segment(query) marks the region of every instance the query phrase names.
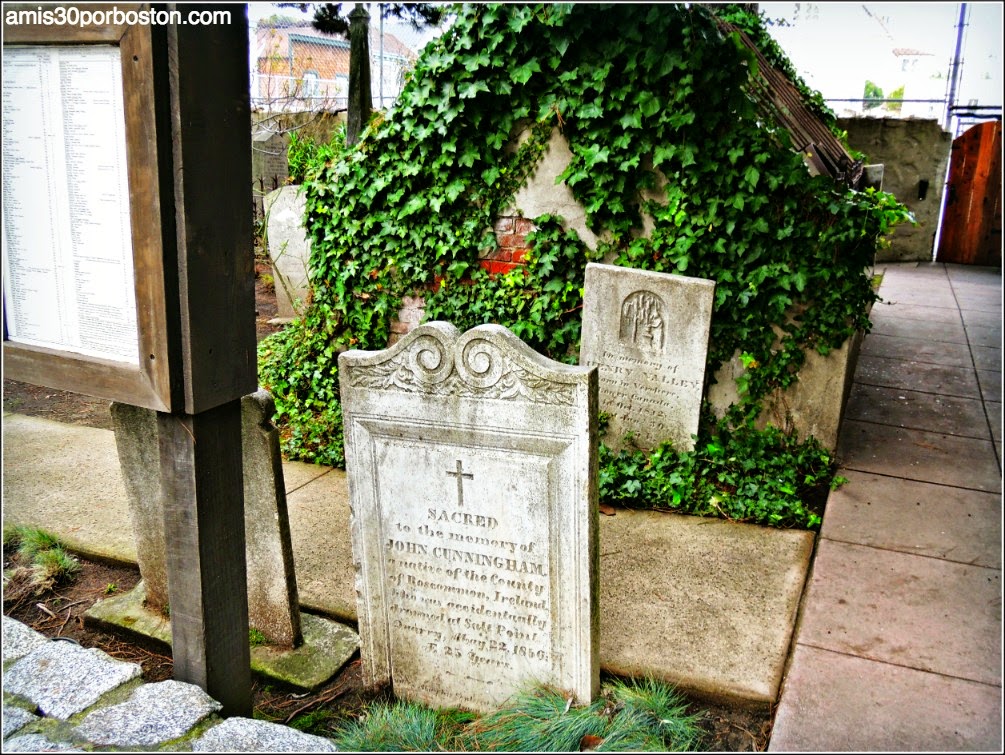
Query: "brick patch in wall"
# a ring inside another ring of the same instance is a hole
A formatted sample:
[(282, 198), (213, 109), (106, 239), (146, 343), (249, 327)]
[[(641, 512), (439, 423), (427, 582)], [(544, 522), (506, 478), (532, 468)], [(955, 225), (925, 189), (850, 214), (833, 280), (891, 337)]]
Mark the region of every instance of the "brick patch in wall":
[[(525, 257), (529, 250), (526, 236), (535, 230), (534, 224), (528, 219), (517, 216), (505, 216), (497, 218), (493, 226), (497, 242), (497, 248), (489, 250), (484, 250), (479, 253), (479, 264), (492, 275), (501, 275), (525, 264)], [(391, 333), (388, 345), (392, 345), (418, 325), (423, 320), (425, 304), (422, 296), (407, 296), (402, 298), (402, 306), (390, 326)], [(430, 287), (434, 292), (439, 288), (440, 280), (436, 279)]]
[(494, 260), (481, 260), (480, 265), (490, 273), (490, 275), (504, 274), (519, 266), (517, 263)]
[(425, 303), (423, 297), (417, 296), (404, 296), (397, 317), (391, 320), (390, 327), (391, 334), (388, 345), (392, 345), (404, 335), (414, 329), (423, 320)]

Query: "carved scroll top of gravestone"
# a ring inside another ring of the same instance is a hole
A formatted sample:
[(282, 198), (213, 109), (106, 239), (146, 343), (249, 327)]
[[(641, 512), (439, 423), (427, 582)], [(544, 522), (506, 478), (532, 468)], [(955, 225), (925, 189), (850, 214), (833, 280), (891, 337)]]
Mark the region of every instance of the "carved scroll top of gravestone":
[(399, 391), (462, 397), (501, 399), (544, 404), (573, 405), (576, 399), (575, 385), (582, 382), (582, 369), (549, 360), (531, 349), (505, 327), (490, 324), (477, 327), (462, 335), (451, 323), (433, 322), (419, 327), (389, 349), (372, 355), (352, 354), (353, 364), (364, 368), (353, 371), (350, 384), (354, 388)]

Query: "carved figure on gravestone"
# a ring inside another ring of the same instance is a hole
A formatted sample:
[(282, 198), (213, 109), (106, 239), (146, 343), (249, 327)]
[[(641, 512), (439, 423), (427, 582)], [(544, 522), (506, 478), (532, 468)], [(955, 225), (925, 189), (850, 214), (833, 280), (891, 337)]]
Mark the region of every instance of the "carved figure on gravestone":
[(666, 321), (665, 305), (660, 297), (650, 291), (640, 290), (629, 294), (622, 303), (619, 338), (624, 342), (628, 342), (641, 349), (653, 353), (659, 353), (663, 350)]

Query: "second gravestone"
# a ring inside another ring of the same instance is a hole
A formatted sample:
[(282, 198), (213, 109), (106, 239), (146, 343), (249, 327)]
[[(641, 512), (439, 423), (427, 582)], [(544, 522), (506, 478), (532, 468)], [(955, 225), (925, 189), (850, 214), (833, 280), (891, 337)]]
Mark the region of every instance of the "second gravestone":
[(529, 684), (546, 683), (568, 691), (579, 701), (588, 702), (599, 688), (598, 627), (598, 569), (596, 420), (597, 370), (566, 365), (541, 357), (501, 325), (482, 325), (462, 335), (451, 324), (439, 322), (418, 327), (391, 348), (380, 352), (346, 352), (339, 357), (354, 560), (357, 566), (358, 617), (364, 678), (368, 686), (391, 682), (395, 694), (435, 706), (489, 711)]
[(698, 427), (715, 283), (708, 280), (600, 264), (589, 263), (586, 268), (580, 364), (600, 367), (600, 410), (610, 415), (605, 443), (615, 451), (625, 447), (624, 435), (631, 433), (633, 443), (647, 450), (669, 439), (677, 450), (691, 450)]

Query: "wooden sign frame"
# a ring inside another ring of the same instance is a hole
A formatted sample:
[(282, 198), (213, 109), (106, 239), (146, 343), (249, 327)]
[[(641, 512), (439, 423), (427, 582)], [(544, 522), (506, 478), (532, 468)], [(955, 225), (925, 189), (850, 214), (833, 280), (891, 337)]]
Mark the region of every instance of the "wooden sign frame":
[[(126, 153), (137, 322), (138, 364), (131, 364), (21, 343), (9, 339), (4, 315), (3, 342), (4, 375), (8, 378), (52, 388), (76, 392), (169, 413), (179, 406), (178, 388), (172, 389), (172, 361), (168, 303), (165, 276), (164, 245), (154, 89), (154, 58), (150, 26), (138, 24), (83, 27), (31, 24), (5, 27), (3, 47), (61, 45), (114, 45), (120, 49), (126, 143)], [(88, 11), (138, 10), (146, 5), (88, 5)], [(30, 11), (42, 7), (36, 4), (20, 6), (4, 5), (5, 14), (20, 7)], [(172, 206), (171, 198), (166, 196), (168, 208)]]

